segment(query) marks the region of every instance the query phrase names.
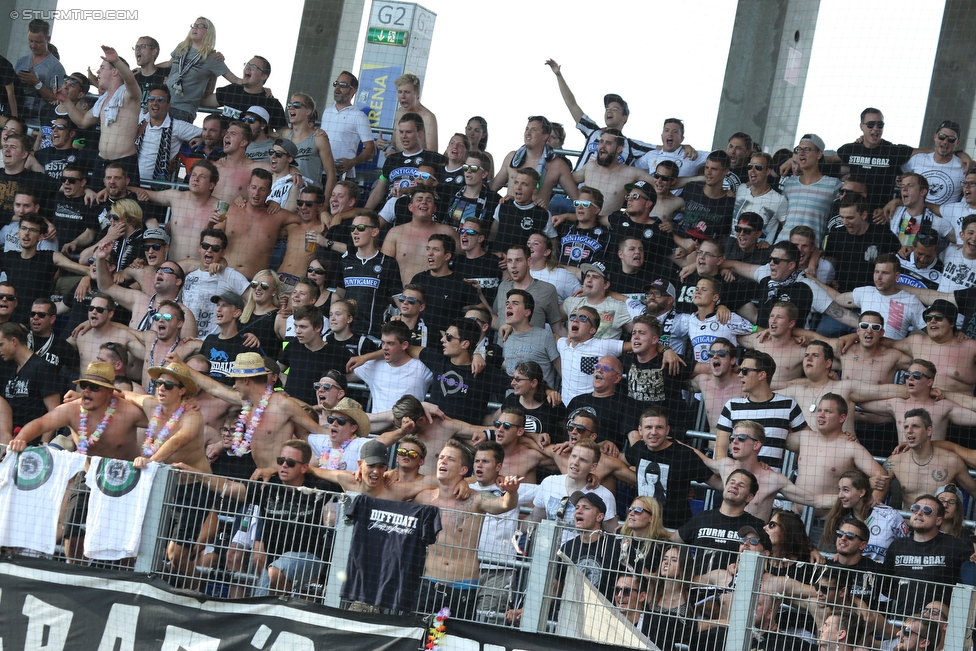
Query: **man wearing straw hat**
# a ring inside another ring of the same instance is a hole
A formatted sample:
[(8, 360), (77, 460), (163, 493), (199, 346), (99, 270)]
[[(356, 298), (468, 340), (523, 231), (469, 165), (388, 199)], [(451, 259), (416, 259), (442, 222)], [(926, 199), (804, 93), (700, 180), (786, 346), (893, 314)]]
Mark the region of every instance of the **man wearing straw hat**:
[(310, 434), (307, 440), (313, 451), (313, 459), (317, 459), (317, 465), (325, 469), (354, 471), (360, 458), (360, 449), (367, 440), (370, 432), (370, 420), (359, 402), (347, 397), (341, 400), (331, 409), (325, 409), (326, 434)]
[[(154, 394), (143, 395), (125, 392), (126, 400), (141, 407), (149, 421), (142, 447), (142, 454), (134, 459), (134, 467), (142, 469), (150, 462), (178, 464), (180, 469), (210, 475), (211, 469), (205, 453), (204, 422), (200, 411), (188, 409), (187, 401), (198, 393), (199, 389), (186, 364), (172, 362), (162, 366), (152, 366), (146, 371), (154, 384)], [(175, 573), (193, 578), (195, 561), (200, 546), (192, 544), (199, 536), (210, 507), (210, 494), (193, 474), (180, 474), (179, 485), (172, 499), (175, 505), (171, 538), (166, 553)], [(193, 585), (176, 585), (193, 589)]]
[[(235, 380), (233, 388), (227, 387), (210, 377), (188, 368), (189, 374), (201, 390), (234, 405), (243, 407), (236, 425), (231, 453), (239, 456), (250, 450), (257, 468), (276, 467), (275, 460), (284, 443), (295, 438), (306, 439), (308, 432), (319, 432), (323, 429), (316, 421), (309, 417), (296, 401), (280, 392), (273, 392), (273, 385), (268, 383), (268, 371), (260, 354), (255, 352), (239, 353), (226, 376)], [(171, 354), (166, 357), (167, 362), (183, 362), (178, 356)]]

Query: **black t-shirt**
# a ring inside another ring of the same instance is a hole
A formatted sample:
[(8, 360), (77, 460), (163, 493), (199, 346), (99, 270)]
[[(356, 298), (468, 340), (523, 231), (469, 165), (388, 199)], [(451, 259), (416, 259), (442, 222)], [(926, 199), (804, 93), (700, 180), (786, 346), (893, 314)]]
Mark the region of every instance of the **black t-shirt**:
[(55, 275), (58, 269), (54, 263), (52, 251), (38, 251), (30, 258), (21, 258), (21, 252), (13, 251), (0, 253), (0, 265), (7, 276), (7, 281), (17, 289), (18, 303), (13, 316), (14, 321), (25, 323), (33, 301), (39, 298), (50, 298), (54, 291)]
[(534, 231), (544, 232), (550, 221), (550, 214), (547, 210), (532, 203), (521, 207), (513, 201), (497, 205), (497, 210), (492, 214), (497, 223), (496, 232), (491, 243), (491, 250), (504, 253), (512, 244), (525, 244), (530, 234)]
[(406, 156), (403, 152), (397, 152), (387, 157), (383, 167), (382, 178), (388, 181), (388, 198), (393, 187), (409, 188), (415, 180), (414, 175), (420, 165), (426, 163), (430, 164), (438, 168), (442, 167), (446, 161), (444, 156), (435, 152), (423, 150)]
[(659, 262), (647, 260), (643, 268), (632, 274), (626, 274), (622, 272), (619, 261), (614, 265), (611, 275), (611, 282), (610, 291), (624, 294), (629, 298), (644, 304), (646, 300), (645, 288), (655, 280), (661, 278), (673, 282), (678, 279), (674, 267), (670, 260), (664, 260), (671, 268), (667, 268)]
[(215, 94), (218, 104), (225, 107), (221, 114), (233, 120), (239, 120), (241, 115), (253, 105), (267, 109), (269, 116), (269, 126), (273, 129), (282, 129), (288, 125), (288, 121), (280, 101), (273, 97), (267, 97), (263, 90), (254, 94), (246, 92), (242, 84), (230, 84), (216, 89)]
[(430, 387), (430, 402), (440, 407), (447, 417), (479, 425), (488, 411), (487, 404), (491, 394), (496, 385), (497, 375), (487, 368), (475, 378), (469, 366), (454, 365), (439, 349), (425, 348), (420, 352), (419, 360), (430, 369), (433, 376), (433, 382)]
[(837, 563), (836, 557), (827, 561), (828, 566), (845, 569), (851, 573), (848, 594), (859, 598), (871, 609), (878, 609), (881, 595), (877, 585), (879, 579), (878, 575), (882, 573), (884, 568), (882, 564), (863, 556), (855, 566), (844, 566)]
[(171, 66), (162, 67), (157, 65), (157, 69), (150, 75), (145, 75), (140, 72), (134, 74), (136, 80), (142, 92), (141, 104), (143, 109), (146, 109), (149, 92), (150, 87), (154, 85), (163, 85), (171, 70)]
[(862, 178), (866, 182), (869, 204), (873, 207), (879, 207), (887, 203), (894, 195), (896, 178), (901, 172), (901, 168), (912, 156), (913, 148), (907, 145), (896, 145), (883, 139), (877, 147), (870, 149), (859, 143), (849, 143), (842, 146), (837, 150), (837, 154), (850, 169), (851, 176)]
[(760, 249), (755, 249), (750, 252), (746, 252), (741, 249), (735, 236), (733, 235), (724, 239), (722, 243), (725, 251), (725, 258), (729, 260), (741, 261), (747, 264), (758, 265), (762, 265), (768, 263), (772, 248)]
[(683, 282), (675, 283), (676, 291), (676, 295), (674, 303), (674, 308), (677, 313), (684, 313), (689, 314), (697, 312), (697, 308), (693, 303), (693, 297), (699, 278), (697, 271), (690, 273)]
[[(275, 473), (262, 488), (260, 503), (263, 526), (260, 530), (259, 538), (264, 544), (268, 554), (274, 557), (280, 556), (286, 552), (301, 552), (310, 553), (321, 559), (326, 546), (326, 529), (322, 525), (322, 509), (330, 501), (329, 497), (316, 493), (300, 491), (295, 487), (285, 486)], [(322, 490), (326, 488), (323, 482), (312, 476), (306, 474), (303, 487)]]
[(626, 393), (632, 401), (637, 414), (634, 420), (632, 429), (636, 429), (639, 424), (636, 420), (643, 410), (653, 405), (658, 405), (677, 422), (680, 418), (683, 405), (682, 398), (683, 383), (689, 373), (688, 369), (683, 368), (679, 374), (673, 375), (663, 368), (663, 354), (659, 353), (656, 357), (645, 363), (639, 362), (634, 354), (628, 354), (623, 357)]
[(913, 580), (909, 582), (893, 580), (886, 592), (892, 605), (892, 612), (907, 616), (918, 612), (930, 601), (938, 600), (948, 604), (951, 599), (953, 586), (961, 580), (961, 569), (972, 553), (972, 546), (968, 541), (940, 532), (934, 539), (924, 542), (916, 542), (913, 536), (895, 539), (888, 548), (883, 566), (885, 574), (902, 579)]
[(609, 229), (598, 224), (592, 228), (580, 228), (577, 223), (562, 223), (558, 230), (560, 237), (560, 247), (558, 259), (560, 264), (577, 267), (595, 260), (608, 260), (615, 255), (615, 245), (616, 241)]
[(334, 367), (329, 365), (330, 352), (324, 347), (316, 351), (312, 351), (295, 339), (289, 343), (280, 354), (278, 361), (284, 366), (288, 368), (286, 390), (289, 395), (310, 405), (318, 404), (313, 384), (318, 381), (326, 371)]
[(444, 210), (438, 209), (438, 215), (441, 221), (458, 229), (465, 219), (475, 218), (488, 225), (494, 219), (495, 211), (499, 204), (500, 196), (485, 185), (480, 192), (478, 199), (471, 199), (463, 196), (464, 187), (459, 188), (453, 196), (449, 196)]
[(346, 294), (345, 298), (357, 300), (357, 313), (351, 330), (378, 338), (383, 321), (383, 315), (390, 303), (392, 295), (402, 292), (402, 287), (398, 263), (394, 258), (378, 252), (368, 260), (361, 260), (354, 249), (350, 249), (341, 257), (342, 280)]
[(505, 397), (502, 404), (502, 411), (508, 408), (517, 407), (525, 413), (525, 433), (548, 433), (552, 442), (561, 442), (566, 439), (562, 423), (566, 417), (566, 410), (561, 403), (554, 406), (544, 399), (542, 403), (538, 408), (530, 410), (520, 403), (518, 396), (513, 393)]
[(425, 309), (424, 318), (430, 330), (430, 336), (439, 338), (441, 331), (446, 331), (452, 319), (463, 317), (461, 311), (464, 306), (479, 304), (480, 300), (475, 289), (463, 281), (459, 274), (453, 273), (444, 276), (434, 277), (429, 270), (417, 274), (411, 279), (411, 283), (421, 285), (426, 291), (428, 308), (436, 306), (436, 309)]
[(956, 290), (953, 294), (960, 313), (964, 318), (962, 332), (969, 338), (976, 339), (976, 319), (973, 318), (976, 313), (976, 287), (967, 288)]
[(215, 460), (211, 462), (211, 470), (214, 475), (240, 480), (249, 480), (256, 469), (256, 465), (249, 451), (239, 457), (229, 451), (218, 456)]
[(730, 168), (723, 179), (723, 189), (730, 190), (734, 193), (743, 182), (748, 182), (747, 166), (742, 166), (738, 168)]
[(704, 182), (692, 182), (685, 186), (681, 195), (685, 202), (682, 221), (679, 225), (675, 225), (674, 232), (680, 234), (690, 230), (706, 232), (697, 226), (703, 223), (720, 238), (730, 234), (734, 210), (735, 196), (725, 196), (715, 199), (706, 196), (704, 192)]
[[(576, 566), (592, 584), (598, 588), (608, 600), (612, 600), (617, 578), (621, 569), (620, 562), (620, 540), (617, 536), (603, 532), (592, 542), (583, 542), (582, 538), (578, 535), (565, 543), (560, 549)], [(562, 581), (566, 571), (566, 564), (560, 564), (557, 579)]]
[(446, 214), (448, 206), (458, 192), (463, 190), (465, 186), (464, 171), (459, 167), (454, 170), (448, 170), (446, 165), (439, 169), (437, 176), (438, 180), (437, 191), (437, 213), (442, 214)]
[[(697, 456), (693, 451), (681, 445), (673, 443), (663, 450), (651, 451), (642, 439), (627, 450), (625, 455), (628, 465), (635, 468), (638, 481), (637, 494), (655, 498), (662, 506), (665, 526), (671, 528), (682, 526), (690, 520), (691, 512), (688, 497), (688, 490), (692, 481), (705, 483), (713, 474)], [(738, 529), (736, 529), (734, 550), (738, 551)], [(682, 538), (686, 543), (691, 541), (683, 535)]]
[(670, 261), (662, 259), (670, 255), (675, 248), (674, 238), (671, 234), (660, 230), (660, 220), (652, 217), (653, 222), (647, 223), (636, 222), (625, 213), (621, 211), (617, 211), (610, 214), (607, 219), (618, 243), (628, 237), (638, 238), (643, 242), (645, 251), (645, 265), (661, 261), (660, 266), (666, 261), (669, 269), (668, 278), (674, 275), (674, 271), (669, 268), (674, 266)]
[[(93, 164), (93, 157), (88, 150), (80, 150), (72, 148), (64, 149), (57, 149), (53, 147), (46, 147), (34, 152), (35, 158), (44, 169), (46, 174), (60, 184), (64, 168), (68, 163), (77, 162), (90, 169)], [(63, 195), (59, 195), (59, 199), (64, 199)], [(71, 240), (61, 240), (66, 243)], [(62, 239), (59, 232), (59, 240)]]
[[(23, 102), (23, 92), (20, 83), (19, 78), (14, 70), (13, 65), (5, 58), (0, 55), (0, 86), (5, 87), (10, 84), (14, 85), (15, 96), (15, 101), (22, 105)], [(3, 92), (0, 96), (0, 114), (7, 116), (12, 116), (12, 108), (9, 104), (6, 92)], [(25, 115), (21, 111), (17, 115)]]
[[(695, 576), (716, 569), (725, 569), (732, 560), (737, 556), (740, 544), (739, 529), (747, 525), (753, 527), (758, 532), (760, 537), (768, 543), (768, 536), (764, 530), (765, 522), (757, 517), (746, 512), (734, 517), (723, 514), (716, 508), (699, 513), (678, 528), (679, 535), (683, 542), (700, 547), (695, 556)], [(705, 550), (716, 550), (711, 552)]]
[(32, 189), (38, 193), (38, 199), (44, 210), (49, 206), (52, 193), (57, 189), (53, 180), (46, 174), (25, 169), (18, 174), (9, 174), (4, 170), (0, 170), (0, 227), (7, 225), (11, 222), (13, 214), (13, 206), (14, 196), (19, 188), (25, 188)]
[(454, 273), (465, 280), (478, 280), (488, 305), (494, 305), (499, 285), (502, 279), (502, 272), (499, 266), (500, 259), (493, 254), (487, 253), (477, 258), (467, 258), (463, 252), (458, 252), (452, 261)]
[(60, 395), (58, 380), (58, 372), (56, 367), (37, 355), (31, 355), (19, 371), (14, 363), (3, 363), (0, 367), (0, 380), (3, 384), (3, 397), (9, 404), (12, 414), (14, 427), (21, 427), (47, 413), (47, 409), (42, 399), (49, 395)]
[(851, 235), (843, 225), (828, 231), (822, 248), (824, 257), (831, 259), (835, 269), (842, 271), (837, 277), (840, 292), (850, 292), (856, 287), (873, 285), (874, 261), (878, 255), (897, 252), (901, 246), (899, 241), (887, 224), (879, 224), (869, 223), (868, 230), (862, 235)]
[(757, 298), (759, 305), (758, 315), (756, 324), (761, 328), (767, 328), (770, 314), (774, 304), (778, 301), (788, 301), (798, 308), (798, 316), (796, 322), (799, 327), (805, 324), (812, 307), (813, 296), (812, 291), (804, 282), (800, 281), (779, 288), (773, 295), (769, 296), (768, 286), (770, 281), (769, 276), (760, 282), (757, 292)]
[(50, 220), (58, 231), (58, 239), (62, 246), (73, 241), (89, 228), (97, 234), (101, 228), (97, 218), (101, 211), (100, 207), (86, 205), (83, 197), (73, 198), (68, 198), (61, 195), (54, 205), (54, 213)]
[(275, 309), (263, 315), (252, 315), (250, 320), (246, 323), (242, 323), (238, 322), (238, 331), (242, 334), (252, 333), (257, 337), (261, 345), (267, 352), (271, 356), (277, 358), (280, 353), (282, 346), (282, 342), (275, 331), (274, 324), (279, 310)]
[(243, 335), (237, 334), (228, 339), (221, 339), (218, 334), (210, 334), (204, 340), (201, 347), (200, 354), (204, 355), (211, 363), (210, 376), (228, 386), (232, 386), (235, 379), (226, 377), (237, 355), (244, 352), (256, 352), (265, 355), (263, 348), (248, 348), (244, 346)]
[(589, 393), (584, 393), (576, 396), (572, 399), (567, 407), (567, 413), (572, 414), (577, 408), (588, 407), (596, 413), (600, 423), (599, 438), (611, 441), (616, 445), (618, 449), (623, 449), (627, 433), (638, 428), (635, 419), (636, 407), (634, 402), (625, 395), (618, 393), (608, 397), (596, 397)]
[(433, 544), (442, 528), (438, 508), (433, 506), (383, 500), (361, 495), (356, 497), (346, 514), (346, 521), (353, 523), (353, 538), (346, 568), (347, 578), (341, 588), (341, 598), (410, 612), (415, 608), (428, 545)]
[(31, 335), (28, 342), (32, 351), (40, 357), (57, 368), (61, 382), (61, 388), (65, 391), (70, 388), (67, 384), (70, 380), (76, 379), (79, 372), (80, 358), (78, 351), (64, 339), (57, 337), (41, 338)]

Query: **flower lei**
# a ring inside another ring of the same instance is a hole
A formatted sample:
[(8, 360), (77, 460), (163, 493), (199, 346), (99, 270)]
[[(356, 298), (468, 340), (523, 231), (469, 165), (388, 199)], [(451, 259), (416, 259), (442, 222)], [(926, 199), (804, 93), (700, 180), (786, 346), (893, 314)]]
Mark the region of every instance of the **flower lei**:
[(90, 444), (98, 442), (106, 429), (112, 416), (116, 413), (116, 407), (118, 403), (118, 398), (113, 396), (100, 423), (89, 439), (88, 432), (88, 411), (82, 407), (80, 410), (80, 420), (78, 430), (79, 441), (76, 447), (77, 451), (82, 454), (86, 454)]
[(434, 616), (430, 626), (425, 647), (428, 651), (433, 651), (441, 646), (441, 640), (446, 634), (446, 621), (451, 615), (449, 607), (444, 607)]
[(340, 444), (340, 448), (330, 448), (325, 450), (320, 454), (319, 461), (320, 465), (326, 467), (331, 470), (336, 470), (340, 469), (343, 455), (345, 451), (354, 439), (350, 438)]
[(248, 419), (253, 404), (248, 400), (243, 400), (241, 412), (236, 424), (231, 450), (234, 455), (239, 457), (250, 451), (252, 439), (255, 431), (261, 420), (264, 413), (268, 406), (273, 390), (273, 385), (269, 384), (266, 389), (253, 416)]
[(148, 457), (153, 456), (168, 438), (174, 425), (177, 423), (185, 412), (187, 400), (184, 398), (181, 402), (178, 408), (172, 415), (158, 434), (156, 432), (163, 409), (162, 404), (158, 404), (154, 410), (152, 418), (149, 423), (145, 435), (145, 442), (142, 449), (143, 456)]

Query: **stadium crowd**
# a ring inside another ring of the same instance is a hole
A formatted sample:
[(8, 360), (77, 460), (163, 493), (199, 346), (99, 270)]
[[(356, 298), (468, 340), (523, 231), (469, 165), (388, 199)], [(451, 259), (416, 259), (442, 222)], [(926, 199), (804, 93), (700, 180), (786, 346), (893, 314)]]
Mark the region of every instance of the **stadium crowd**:
[[(658, 146), (624, 135), (631, 108), (619, 94), (606, 94), (598, 120), (584, 113), (555, 60), (546, 62), (585, 146), (575, 163), (561, 153), (566, 127), (543, 116), (528, 116), (523, 138), (489, 154), (487, 121), (476, 115), (440, 149), (436, 116), (420, 102), (420, 79), (408, 73), (396, 80), (398, 106), (392, 139), (375, 141), (366, 115), (356, 104), (358, 78), (344, 71), (332, 82), (334, 103), (319, 112), (312, 97), (296, 90), (284, 105), (265, 88), (272, 63), (255, 55), (236, 76), (217, 51), (214, 23), (200, 17), (164, 63), (156, 39), (138, 38), (132, 65), (107, 45), (96, 73), (64, 73), (43, 21), (30, 22), (30, 51), (14, 65), (0, 60), (3, 101), (0, 284), (0, 441), (19, 454), (37, 444), (146, 466), (156, 461), (186, 471), (166, 561), (183, 588), (204, 589), (198, 567), (216, 563), (238, 572), (251, 552), (259, 581), (231, 588), (230, 597), (284, 592), (320, 580), (336, 511), (295, 488), (303, 486), (438, 507), (442, 527), (427, 553), (416, 611), (430, 613), (445, 605), (461, 618), (489, 611), (518, 626), (523, 606), (510, 595), (518, 573), (491, 555), (514, 557), (512, 535), (544, 519), (562, 526), (561, 550), (632, 624), (661, 647), (719, 648), (739, 551), (754, 551), (774, 559), (755, 618), (763, 649), (942, 649), (951, 585), (976, 582), (971, 532), (963, 523), (976, 491), (970, 429), (976, 421), (976, 169), (962, 147), (960, 124), (947, 117), (922, 149), (885, 141), (883, 111), (867, 107), (852, 126), (853, 141), (830, 151), (816, 133), (803, 134), (794, 149), (768, 153), (745, 132), (730, 134), (727, 148), (704, 153), (685, 143), (682, 120), (666, 119)], [(214, 494), (259, 507), (265, 526), (233, 542), (221, 559), (205, 559), (218, 532)], [(78, 481), (63, 532), (63, 558), (82, 563), (86, 497)], [(807, 615), (803, 623), (783, 621), (776, 593), (786, 591)], [(371, 189), (363, 181), (379, 149), (381, 170)], [(565, 576), (556, 575), (550, 596), (558, 597)], [(253, 477), (269, 481), (267, 491), (246, 482)], [(218, 109), (195, 126), (200, 108)], [(186, 178), (175, 190), (158, 182)]]

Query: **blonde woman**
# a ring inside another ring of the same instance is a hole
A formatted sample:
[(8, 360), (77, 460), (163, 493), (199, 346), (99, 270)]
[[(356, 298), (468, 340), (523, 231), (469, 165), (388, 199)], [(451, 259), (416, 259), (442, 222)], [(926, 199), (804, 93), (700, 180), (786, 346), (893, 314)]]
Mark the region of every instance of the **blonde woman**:
[(631, 572), (641, 574), (649, 574), (657, 566), (662, 547), (660, 541), (670, 540), (670, 535), (663, 524), (663, 513), (661, 505), (654, 498), (643, 496), (636, 496), (628, 509), (626, 518), (616, 532), (624, 538), (621, 543), (621, 565)]
[(281, 349), (281, 341), (275, 332), (274, 324), (280, 308), (281, 285), (276, 273), (266, 269), (256, 273), (250, 283), (250, 288), (245, 306), (239, 321), (239, 334), (253, 333), (258, 339), (262, 348), (270, 355), (276, 358)]
[[(298, 155), (295, 160), (301, 174), (310, 179), (317, 185), (321, 184), (324, 188), (324, 196), (328, 199), (337, 180), (337, 175), (330, 141), (325, 131), (315, 126), (318, 116), (314, 99), (306, 93), (296, 92), (291, 96), (291, 100), (285, 107), (291, 128), (283, 132), (283, 137), (291, 140), (298, 149)], [(323, 173), (328, 177), (323, 181)]]
[(213, 79), (220, 76), (235, 84), (243, 84), (242, 79), (230, 72), (221, 54), (215, 51), (216, 30), (212, 22), (204, 17), (198, 17), (190, 26), (190, 30), (185, 38), (172, 52), (170, 61), (156, 65), (161, 67), (171, 62), (172, 68), (166, 82), (171, 92), (171, 105), (169, 111), (170, 117), (192, 123), (196, 117), (197, 110)]

